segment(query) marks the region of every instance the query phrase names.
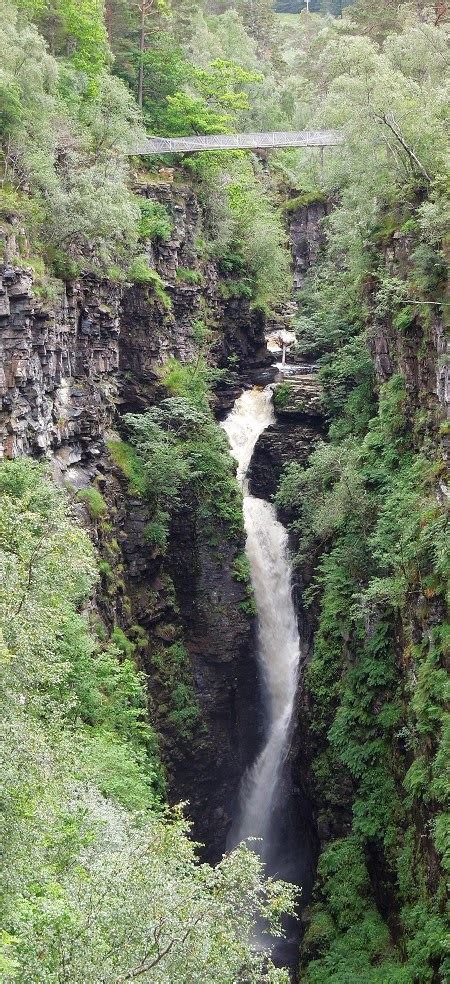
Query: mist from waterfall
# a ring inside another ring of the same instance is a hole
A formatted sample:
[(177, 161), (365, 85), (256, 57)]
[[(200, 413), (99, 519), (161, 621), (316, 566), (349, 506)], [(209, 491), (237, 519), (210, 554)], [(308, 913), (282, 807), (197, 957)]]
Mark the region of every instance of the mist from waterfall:
[(274, 505), (248, 494), (247, 472), (258, 436), (274, 421), (271, 387), (263, 390), (256, 388), (243, 393), (223, 424), (232, 452), (238, 463), (237, 475), (244, 492), (244, 517), (247, 536), (246, 551), (249, 560), (258, 616), (258, 654), (265, 691), (267, 725), (264, 745), (253, 766), (249, 769), (242, 782), (240, 812), (231, 834), (233, 845), (248, 837), (262, 838), (261, 846), (253, 845), (266, 860), (270, 852), (270, 824), (282, 767), (288, 746), (298, 675), (300, 648), (297, 620), (292, 597), (292, 575), (286, 531), (277, 518)]

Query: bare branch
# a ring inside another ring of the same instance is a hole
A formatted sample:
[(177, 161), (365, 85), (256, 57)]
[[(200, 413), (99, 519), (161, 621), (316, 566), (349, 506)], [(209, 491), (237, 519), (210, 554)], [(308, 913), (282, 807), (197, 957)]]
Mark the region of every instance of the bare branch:
[(138, 966), (117, 978), (116, 983), (133, 980), (140, 976), (149, 972), (167, 956), (176, 944), (184, 945), (193, 929), (200, 923), (203, 918), (203, 914), (201, 914), (189, 925), (182, 937), (178, 938), (174, 938), (168, 943), (164, 949), (160, 951), (154, 959), (147, 963), (148, 955), (144, 956), (141, 962)]
[(410, 159), (417, 167), (424, 178), (426, 179), (427, 183), (431, 183), (431, 178), (424, 166), (418, 158), (414, 151), (408, 144), (404, 138), (396, 121), (392, 113), (386, 114), (377, 117), (380, 122), (386, 125), (399, 142), (408, 155)]

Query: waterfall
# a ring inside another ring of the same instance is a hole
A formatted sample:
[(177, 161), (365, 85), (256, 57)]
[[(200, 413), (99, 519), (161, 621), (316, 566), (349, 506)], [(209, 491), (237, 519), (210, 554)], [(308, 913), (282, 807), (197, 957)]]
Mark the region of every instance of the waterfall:
[(232, 841), (236, 843), (248, 837), (263, 838), (260, 852), (266, 859), (270, 850), (270, 824), (283, 762), (287, 750), (297, 685), (300, 650), (297, 620), (292, 597), (292, 576), (286, 531), (277, 518), (274, 505), (248, 494), (247, 472), (258, 436), (274, 421), (271, 387), (262, 390), (255, 388), (242, 394), (223, 424), (232, 452), (238, 463), (237, 476), (244, 492), (244, 517), (247, 536), (246, 551), (250, 563), (252, 580), (258, 614), (258, 654), (265, 691), (267, 726), (264, 747), (242, 782), (240, 817), (232, 832)]

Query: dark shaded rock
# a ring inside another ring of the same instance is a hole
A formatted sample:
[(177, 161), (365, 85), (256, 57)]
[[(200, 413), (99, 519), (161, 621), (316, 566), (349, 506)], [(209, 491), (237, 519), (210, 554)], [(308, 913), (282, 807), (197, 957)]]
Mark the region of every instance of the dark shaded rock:
[(323, 219), (330, 211), (330, 203), (318, 201), (301, 207), (290, 215), (289, 226), (289, 232), (293, 261), (294, 283), (295, 288), (299, 289), (303, 286), (306, 274), (310, 268), (316, 261), (320, 250), (325, 240), (322, 224)]
[(261, 435), (256, 444), (249, 471), (250, 492), (257, 497), (268, 499), (272, 499), (276, 492), (281, 474), (285, 465), (293, 461), (302, 464), (306, 464), (312, 450), (320, 435), (317, 428), (308, 424), (297, 422), (280, 421), (270, 427)]
[(231, 575), (237, 546), (223, 535), (214, 547), (197, 527), (192, 512), (183, 512), (175, 522), (171, 538), (170, 571), (175, 587), (185, 643), (189, 652), (206, 731), (198, 754), (192, 754), (192, 749), (186, 749), (174, 766), (174, 786), (178, 795), (190, 801), (188, 812), (194, 819), (196, 836), (208, 846), (207, 854), (212, 861), (221, 857), (232, 820), (242, 774), (255, 756), (262, 736), (261, 697), (253, 634), (253, 622), (241, 608), (245, 594), (243, 586)]
[(90, 277), (62, 292), (59, 303), (49, 312), (31, 293), (32, 271), (7, 269), (3, 281), (3, 304), (0, 316), (0, 442), (5, 456), (49, 453), (76, 445), (78, 458), (90, 456), (114, 417), (117, 392), (117, 371), (119, 362), (118, 327), (120, 289), (110, 283)]

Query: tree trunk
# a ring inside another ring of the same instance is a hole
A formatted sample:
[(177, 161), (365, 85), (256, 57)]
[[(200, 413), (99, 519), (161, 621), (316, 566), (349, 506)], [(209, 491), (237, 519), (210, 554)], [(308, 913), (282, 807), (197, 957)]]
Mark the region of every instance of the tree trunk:
[(139, 48), (140, 52), (138, 84), (138, 104), (141, 109), (143, 105), (144, 70), (144, 57), (146, 46), (146, 18), (149, 11), (153, 4), (153, 0), (140, 0), (140, 12), (141, 16), (140, 37), (140, 44)]

